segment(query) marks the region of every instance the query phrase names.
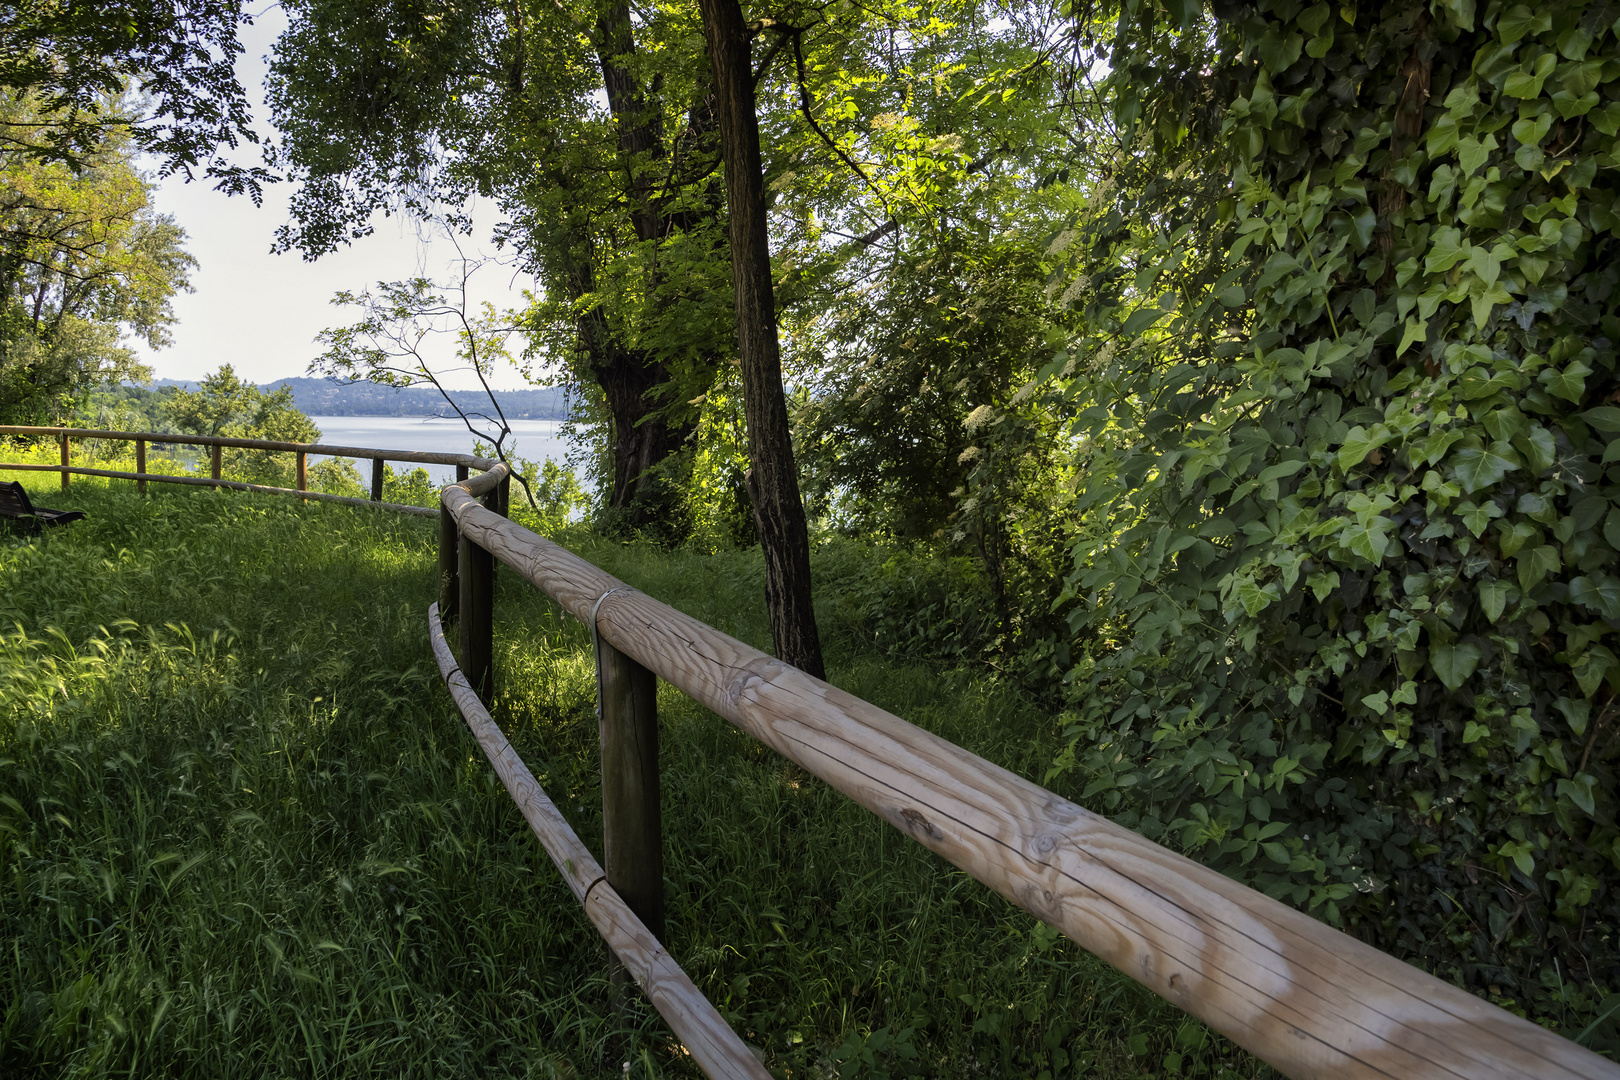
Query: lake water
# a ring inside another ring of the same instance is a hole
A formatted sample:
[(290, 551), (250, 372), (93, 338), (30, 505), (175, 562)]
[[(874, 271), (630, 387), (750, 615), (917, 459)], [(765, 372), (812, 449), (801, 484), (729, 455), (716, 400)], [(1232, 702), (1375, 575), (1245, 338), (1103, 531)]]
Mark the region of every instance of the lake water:
[[(311, 415), (310, 419), (321, 429), (320, 443), (380, 449), (473, 454), (475, 438), (460, 420), (422, 417), (366, 416), (328, 416)], [(568, 446), (560, 434), (561, 420), (514, 420), (509, 422), (512, 432), (506, 444), (507, 453), (538, 463), (548, 460), (564, 462)], [(436, 484), (443, 485), (455, 481), (455, 465), (422, 465)], [(390, 463), (396, 471), (408, 471), (419, 466), (408, 463)], [(369, 464), (361, 467), (363, 482), (369, 483)], [(320, 456), (311, 455), (310, 461), (322, 460)]]

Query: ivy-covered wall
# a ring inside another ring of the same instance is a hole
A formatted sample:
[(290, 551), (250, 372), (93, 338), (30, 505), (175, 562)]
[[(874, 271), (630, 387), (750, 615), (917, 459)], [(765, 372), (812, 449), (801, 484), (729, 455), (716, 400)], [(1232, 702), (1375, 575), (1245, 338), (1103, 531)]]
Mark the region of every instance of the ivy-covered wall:
[(1080, 242), (1088, 335), (1049, 371), (1076, 403), (1084, 525), (1065, 599), (1075, 642), (1072, 745), (1053, 771), (1089, 802), (1263, 890), (1496, 999), (1566, 1024), (1592, 1017), (1620, 977), (1620, 832), (1616, 828), (1616, 629), (1620, 624), (1620, 388), (1616, 381), (1620, 87), (1620, 6), (1594, 3), (1260, 4), (1208, 13), (1125, 2), (1113, 30), (1111, 87), (1125, 145), (1117, 169), (1152, 181), (1098, 192)]

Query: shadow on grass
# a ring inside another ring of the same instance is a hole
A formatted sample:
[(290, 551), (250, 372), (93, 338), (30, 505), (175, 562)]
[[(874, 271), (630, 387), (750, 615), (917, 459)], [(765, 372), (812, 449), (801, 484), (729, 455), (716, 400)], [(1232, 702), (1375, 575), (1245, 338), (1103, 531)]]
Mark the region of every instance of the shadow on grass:
[[(91, 517), (44, 542), (0, 542), (0, 943), (0, 1074), (61, 1076), (140, 1075), (619, 1076), (697, 1076), (658, 1018), (634, 1000), (616, 1009), (604, 978), (605, 950), (495, 778), (440, 687), (424, 634), (437, 543), (434, 522), (264, 497), (175, 490), (147, 496), (77, 484), (59, 503)], [(1257, 1074), (1258, 1066), (973, 881), (667, 687), (661, 688), (670, 951), (779, 1076), (1105, 1076)], [(599, 848), (599, 792), (588, 634), (504, 570), (497, 602), (497, 719), (589, 843)], [(1051, 755), (1043, 716), (1012, 696), (967, 675), (885, 662), (851, 649), (830, 658), (839, 685), (1027, 776)], [(582, 554), (651, 593), (757, 645), (764, 626), (758, 556), (744, 551), (700, 557), (578, 538)]]

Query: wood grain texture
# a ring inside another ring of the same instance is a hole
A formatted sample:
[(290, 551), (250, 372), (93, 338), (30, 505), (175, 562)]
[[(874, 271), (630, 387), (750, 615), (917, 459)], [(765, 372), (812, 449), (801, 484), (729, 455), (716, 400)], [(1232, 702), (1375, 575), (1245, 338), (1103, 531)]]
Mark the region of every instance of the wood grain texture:
[[(146, 473), (146, 441), (142, 439), (136, 439), (136, 474), (142, 474)], [(136, 481), (138, 494), (146, 494), (146, 479), (139, 479)]]
[(461, 667), (476, 695), (485, 700), (493, 699), (493, 635), (494, 561), (488, 552), (464, 535), (458, 539), (458, 572), (459, 592), (457, 626)]
[(69, 437), (66, 433), (58, 436), (60, 448), (60, 471), (61, 477), (60, 486), (63, 491), (68, 490), (70, 479), (70, 454)]
[(591, 921), (705, 1074), (718, 1080), (770, 1080), (766, 1070), (606, 880), (604, 871), (568, 824), (494, 722), (455, 663), (434, 604), (428, 612), (430, 639), (444, 681), (464, 718), (504, 785)]
[(0, 434), (39, 435), (61, 437), (131, 440), (140, 439), (156, 443), (226, 447), (312, 453), (319, 455), (432, 464), (442, 464), (487, 469), (499, 463), (494, 459), (481, 458), (474, 455), (327, 445), (213, 436), (14, 425), (0, 425)]
[(454, 517), (442, 508), (438, 511), (439, 525), (438, 566), (439, 576), (438, 605), (443, 621), (453, 624), (456, 620), (459, 604), (459, 535)]
[[(632, 589), (609, 596), (599, 611), (600, 634), (608, 643), (1124, 972), (1294, 1078), (1620, 1079), (1617, 1065), (1115, 824), (919, 728), (809, 676)], [(622, 583), (586, 561), (477, 505), (467, 490), (451, 486), (441, 496), (464, 532), (583, 621), (599, 596)]]
[(603, 859), (609, 881), (655, 935), (664, 936), (663, 871), (656, 678), (649, 670), (603, 641), (598, 655), (599, 731), (603, 810)]

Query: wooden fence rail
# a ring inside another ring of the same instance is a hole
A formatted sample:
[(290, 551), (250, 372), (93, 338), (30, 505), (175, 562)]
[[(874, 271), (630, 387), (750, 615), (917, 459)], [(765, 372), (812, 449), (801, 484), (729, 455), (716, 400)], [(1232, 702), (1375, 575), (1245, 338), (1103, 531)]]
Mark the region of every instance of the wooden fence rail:
[[(472, 455), (402, 450), (393, 450), (215, 436), (10, 425), (0, 425), (0, 435), (44, 436), (56, 438), (60, 447), (59, 464), (21, 463), (0, 463), (0, 470), (56, 472), (61, 475), (61, 487), (66, 490), (72, 475), (135, 480), (138, 492), (145, 493), (147, 481), (295, 496), (302, 499), (380, 508), (420, 516), (438, 516), (439, 510), (382, 501), (384, 462), (456, 465), (458, 479), (466, 479), (469, 468), (488, 469), (498, 462)], [(292, 489), (222, 479), (222, 448), (242, 448), (296, 454), (296, 487)], [(307, 491), (307, 457), (311, 454), (372, 460), (370, 499)], [(146, 472), (146, 453), (149, 442), (210, 447), (210, 476), (180, 476)], [(70, 465), (70, 442), (73, 438), (135, 442), (136, 471), (132, 472)]]
[(768, 1080), (769, 1073), (663, 948), (659, 940), (614, 888), (604, 870), (577, 836), (497, 726), (452, 655), (439, 618), (437, 602), (428, 611), (430, 638), (440, 670), (454, 701), (498, 775), (590, 919), (708, 1077)]
[[(610, 947), (709, 1076), (761, 1078), (765, 1071), (663, 949), (651, 927), (662, 925), (653, 677), (660, 677), (1163, 997), (1293, 1078), (1455, 1080), (1620, 1080), (1620, 1066), (1146, 839), (956, 746), (660, 603), (505, 517), (509, 469), (501, 463), (461, 456), (68, 429), (0, 427), (0, 433), (56, 435), (64, 445), (62, 465), (36, 468), (137, 479), (313, 494), (203, 478), (71, 469), (65, 448), (69, 437), (115, 438), (287, 450), (373, 459), (457, 463), (459, 482), (441, 490), (438, 602), (429, 611), (430, 637), (449, 690), (495, 769)], [(514, 570), (591, 628), (597, 652), (604, 776), (605, 871), (586, 851), (489, 717), (495, 564)], [(450, 654), (440, 617), (458, 623), (461, 665)]]
[[(1620, 1066), (1147, 839), (636, 591), (587, 562), (478, 503), (505, 481), (504, 465), (442, 491), (442, 540), (480, 548), (546, 593), (614, 650), (652, 672), (1116, 967), (1291, 1077), (1556, 1080), (1620, 1078)], [(635, 731), (639, 725), (603, 715), (604, 769), (626, 755), (605, 743), (614, 730)], [(645, 788), (604, 778), (604, 797), (645, 800)], [(604, 693), (603, 713), (628, 695)], [(616, 808), (619, 818), (635, 818), (643, 807)], [(609, 849), (607, 882), (619, 889)]]

